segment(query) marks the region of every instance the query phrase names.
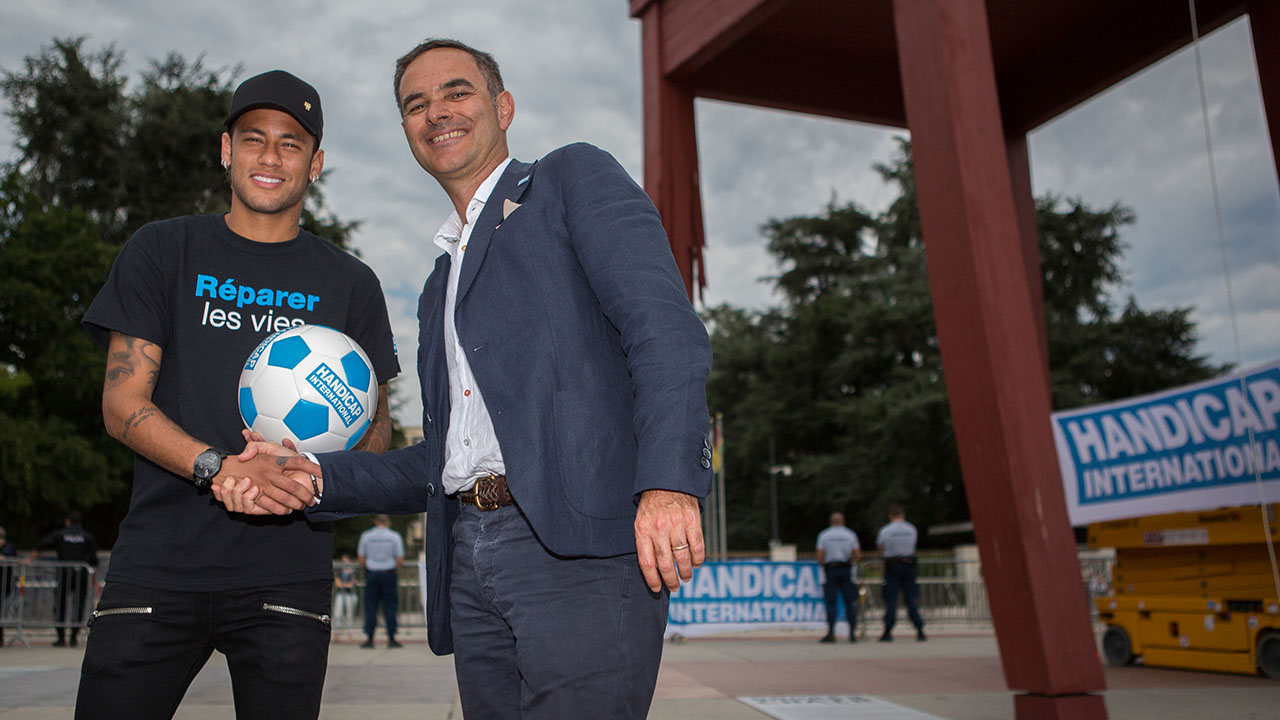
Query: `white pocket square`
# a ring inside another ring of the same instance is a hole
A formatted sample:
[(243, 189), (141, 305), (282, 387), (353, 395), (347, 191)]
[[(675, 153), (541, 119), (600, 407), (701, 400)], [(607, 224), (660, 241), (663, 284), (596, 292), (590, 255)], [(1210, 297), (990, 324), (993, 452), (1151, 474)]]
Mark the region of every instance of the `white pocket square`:
[(519, 203), (516, 203), (509, 199), (504, 199), (503, 212), (503, 221), (513, 212), (521, 206)]

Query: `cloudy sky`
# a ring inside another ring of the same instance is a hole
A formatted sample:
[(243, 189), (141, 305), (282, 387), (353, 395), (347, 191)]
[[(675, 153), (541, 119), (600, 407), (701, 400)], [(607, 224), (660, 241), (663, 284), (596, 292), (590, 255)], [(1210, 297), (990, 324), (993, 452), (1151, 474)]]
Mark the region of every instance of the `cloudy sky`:
[[(326, 200), (338, 217), (365, 222), (355, 242), (384, 285), (401, 354), (401, 422), (415, 426), (421, 421), (414, 370), (416, 294), (438, 251), (430, 240), (450, 209), (444, 195), (408, 154), (393, 103), (391, 76), (394, 59), (427, 36), (453, 36), (495, 53), (518, 108), (509, 141), (514, 155), (529, 161), (569, 141), (587, 141), (611, 151), (637, 179), (642, 177), (639, 23), (629, 17), (626, 0), (491, 1), (387, 0), (375, 4), (319, 0), (227, 0), (199, 5), (160, 0), (5, 0), (0, 6), (0, 68), (12, 71), (56, 37), (87, 36), (90, 50), (112, 42), (126, 53), (126, 71), (133, 79), (151, 61), (175, 50), (212, 68), (244, 67), (237, 80), (267, 69), (285, 68), (315, 84), (325, 102)], [(1125, 286), (1116, 292), (1118, 302), (1131, 292), (1145, 309), (1193, 305), (1203, 352), (1220, 363), (1236, 360), (1210, 182), (1193, 53), (1187, 48), (1032, 133), (1030, 143), (1034, 192), (1079, 197), (1098, 208), (1118, 201), (1136, 210), (1137, 223), (1126, 231)], [(870, 167), (891, 158), (900, 131), (700, 100), (697, 106), (709, 281), (705, 302), (763, 308), (777, 302), (764, 278), (777, 272), (765, 253), (759, 226), (770, 218), (819, 212), (831, 197), (879, 210), (894, 197)], [(1280, 197), (1261, 105), (1247, 21), (1238, 21), (1203, 39), (1202, 58), (1243, 360), (1248, 366), (1280, 357)], [(13, 134), (7, 124), (0, 128), (0, 159), (12, 159)]]

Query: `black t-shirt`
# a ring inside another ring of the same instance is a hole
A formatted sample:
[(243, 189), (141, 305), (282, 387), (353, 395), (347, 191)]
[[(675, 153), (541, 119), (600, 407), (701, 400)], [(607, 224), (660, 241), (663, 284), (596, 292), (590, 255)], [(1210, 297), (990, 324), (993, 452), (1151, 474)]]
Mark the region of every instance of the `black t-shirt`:
[[(257, 243), (231, 232), (221, 214), (172, 219), (143, 226), (122, 249), (106, 282), (84, 317), (84, 327), (105, 348), (111, 330), (157, 343), (163, 350), (161, 369), (152, 399), (156, 406), (187, 433), (213, 447), (235, 453), (244, 447), (237, 397), (238, 379), (247, 356), (268, 334), (301, 323), (325, 325), (344, 331), (359, 343), (369, 357), (380, 385), (399, 374), (399, 368), (384, 298), (375, 274), (356, 258), (306, 231), (284, 243)], [(332, 531), (329, 523), (307, 523), (299, 513), (286, 517), (251, 517), (227, 512), (209, 493), (199, 493), (187, 477), (178, 477), (136, 454), (131, 502), (112, 553), (108, 580), (178, 591), (217, 591), (332, 578)]]

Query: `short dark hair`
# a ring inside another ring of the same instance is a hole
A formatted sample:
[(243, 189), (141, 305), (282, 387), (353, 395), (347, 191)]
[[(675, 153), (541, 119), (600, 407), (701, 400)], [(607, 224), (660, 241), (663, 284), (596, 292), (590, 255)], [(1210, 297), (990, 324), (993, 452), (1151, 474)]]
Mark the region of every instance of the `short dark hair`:
[(897, 504), (889, 505), (888, 512), (889, 517), (900, 517), (905, 515), (904, 511), (902, 506)]
[(496, 107), (498, 95), (505, 90), (497, 61), (491, 54), (478, 50), (459, 41), (447, 38), (428, 38), (397, 60), (395, 66), (393, 91), (398, 112), (401, 111), (400, 105), (399, 86), (408, 66), (421, 55), (431, 50), (444, 48), (465, 51), (473, 57), (485, 78), (487, 88)]

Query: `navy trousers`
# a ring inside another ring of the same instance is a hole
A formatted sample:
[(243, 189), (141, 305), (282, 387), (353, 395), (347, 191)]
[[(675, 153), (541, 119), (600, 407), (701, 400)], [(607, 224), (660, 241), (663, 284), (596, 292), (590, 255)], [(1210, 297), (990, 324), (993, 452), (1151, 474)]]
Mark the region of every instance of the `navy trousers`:
[(660, 663), (669, 596), (665, 589), (655, 594), (645, 585), (635, 553), (611, 558), (569, 558), (553, 555), (541, 544), (518, 507), (509, 506), (486, 512), (466, 505), (453, 528), (455, 542), (450, 597), (456, 671), (464, 716), (483, 719), (646, 718), (651, 702)]
[(216, 592), (175, 592), (108, 581), (95, 611), (83, 662), (75, 712), (76, 720), (97, 719), (145, 720), (172, 718), (191, 682), (215, 649), (227, 656), (237, 720), (311, 719), (318, 717), (324, 681), (330, 637), (330, 581), (323, 580), (261, 588)]
[(918, 631), (922, 629), (924, 624), (917, 607), (918, 587), (916, 579), (917, 574), (915, 560), (898, 560), (888, 557), (885, 561), (884, 573), (883, 596), (885, 609), (884, 624), (884, 633), (888, 634), (896, 623), (897, 600), (900, 591), (910, 619)]
[(370, 571), (366, 573), (364, 632), (371, 640), (375, 632), (377, 615), (380, 605), (383, 609), (388, 637), (394, 639), (398, 629), (397, 617), (398, 611), (398, 586), (396, 569), (381, 571)]
[(839, 598), (843, 598), (844, 605), (852, 637), (857, 621), (857, 593), (853, 579), (851, 563), (830, 563), (824, 566), (825, 581), (823, 586), (824, 600), (827, 616), (829, 631), (833, 633), (837, 620), (837, 604)]

